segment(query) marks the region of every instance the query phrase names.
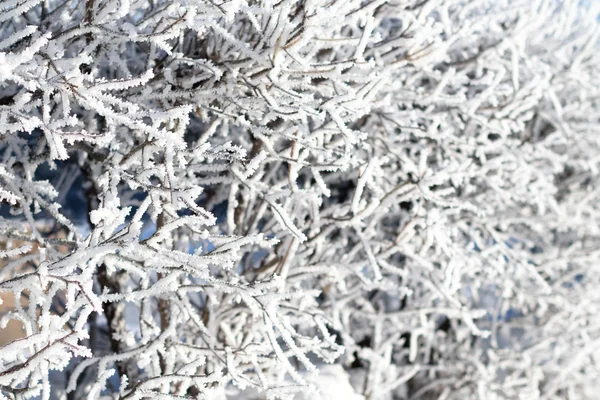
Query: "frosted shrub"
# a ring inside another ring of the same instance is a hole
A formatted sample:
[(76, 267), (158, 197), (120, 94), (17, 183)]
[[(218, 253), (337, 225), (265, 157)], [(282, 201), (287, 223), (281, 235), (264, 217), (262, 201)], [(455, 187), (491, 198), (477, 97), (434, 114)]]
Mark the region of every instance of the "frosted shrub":
[(598, 4), (552, 0), (6, 0), (0, 3), (0, 291), (4, 301), (1, 327), (17, 326), (18, 335), (0, 348), (0, 399), (298, 399), (330, 381), (344, 390), (321, 390), (321, 395), (354, 391), (356, 399), (516, 399), (595, 398), (600, 364), (600, 180), (600, 60)]

